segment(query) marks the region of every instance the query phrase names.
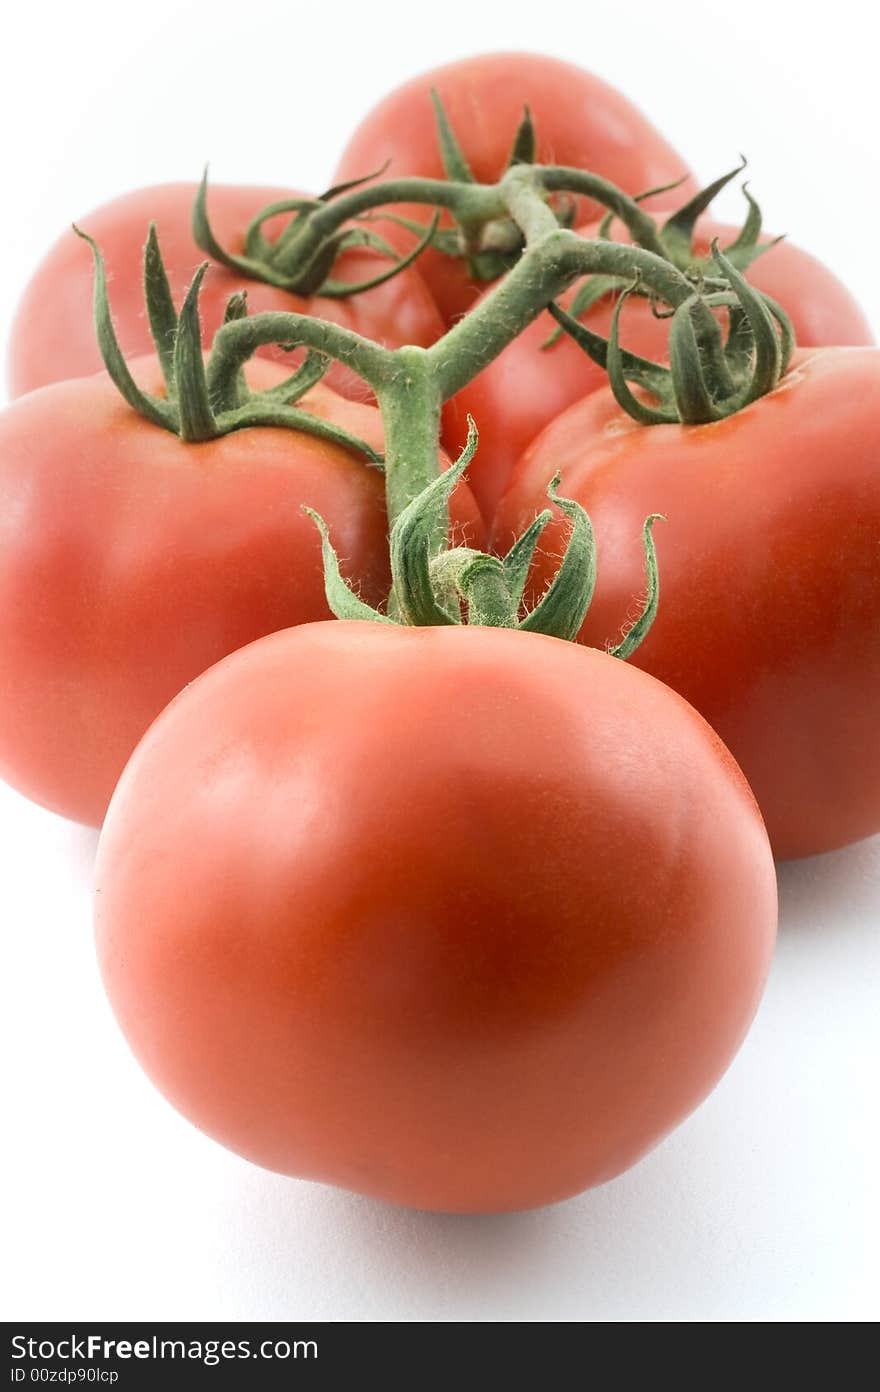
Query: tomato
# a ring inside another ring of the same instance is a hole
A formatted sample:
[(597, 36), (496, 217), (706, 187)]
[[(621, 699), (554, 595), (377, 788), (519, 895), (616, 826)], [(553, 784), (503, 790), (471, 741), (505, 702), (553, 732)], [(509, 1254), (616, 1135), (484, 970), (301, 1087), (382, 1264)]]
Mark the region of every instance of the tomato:
[[(473, 415), (480, 432), (479, 449), (468, 479), (486, 517), (490, 519), (521, 455), (540, 431), (574, 402), (607, 383), (607, 375), (566, 335), (542, 351), (542, 347), (558, 328), (548, 312), (541, 315), (444, 408), (444, 442), (452, 455), (460, 450), (467, 436), (467, 413)], [(747, 271), (749, 281), (782, 305), (792, 318), (798, 343), (803, 346), (868, 345), (873, 341), (868, 323), (849, 291), (823, 264), (786, 240), (764, 252)], [(655, 317), (646, 298), (630, 299), (621, 316), (621, 341), (631, 352), (658, 361), (666, 361), (669, 321)], [(713, 237), (728, 246), (737, 229), (704, 218), (699, 222), (694, 255), (707, 256)], [(610, 328), (614, 300), (607, 296), (583, 316), (584, 324), (607, 339)], [(584, 237), (596, 237), (598, 223), (579, 229)], [(567, 308), (576, 293), (574, 289), (559, 298)]]
[[(331, 616), (324, 595), (319, 537), (301, 505), (307, 503), (324, 515), (346, 568), (370, 603), (379, 603), (389, 586), (383, 476), (346, 450), (301, 432), (272, 428), (241, 430), (207, 443), (188, 445), (133, 413), (104, 374), (46, 387), (19, 400), (0, 417), (0, 776), (40, 803), (77, 820), (100, 824), (118, 775), (147, 725), (182, 686), (222, 656), (266, 632)], [(347, 401), (321, 385), (299, 404), (381, 448), (382, 426), (377, 408)], [(478, 511), (467, 490), (458, 489), (455, 521), (480, 544)], [(259, 362), (248, 370), (254, 388), (269, 386), (287, 375), (274, 363)], [(157, 389), (160, 373), (153, 358), (135, 366), (138, 377)]]
[[(366, 116), (348, 143), (333, 182), (364, 176), (390, 162), (382, 177), (386, 179), (410, 175), (443, 177), (430, 90), (436, 88), (474, 177), (483, 183), (497, 180), (506, 168), (525, 104), (529, 105), (536, 129), (538, 162), (581, 167), (602, 175), (634, 194), (674, 181), (687, 173), (685, 163), (646, 119), (619, 91), (577, 66), (550, 57), (524, 53), (499, 53), (475, 56), (428, 72), (395, 89)], [(447, 323), (464, 313), (481, 289), (470, 282), (466, 264), (430, 249), (419, 257), (419, 266)], [(413, 235), (384, 222), (376, 225), (391, 242), (405, 249), (413, 245)], [(393, 209), (427, 225), (429, 211), (423, 205)], [(596, 204), (578, 199), (579, 222), (596, 215)], [(689, 180), (683, 191), (696, 191)]]
[[(596, 594), (580, 637), (588, 643), (613, 636), (644, 590), (637, 543), (646, 510), (667, 518), (655, 530), (660, 576), (660, 603), (654, 625), (632, 660), (683, 694), (707, 718), (734, 754), (756, 793), (778, 858), (827, 851), (880, 830), (880, 734), (876, 719), (880, 683), (880, 351), (854, 348), (801, 351), (777, 390), (723, 421), (699, 426), (637, 426), (616, 407), (609, 391), (598, 392), (566, 411), (541, 434), (524, 456), (497, 513), (494, 536), (500, 547), (546, 504), (546, 481), (559, 470), (564, 494), (579, 501), (593, 518), (599, 561)], [(538, 589), (551, 572), (562, 529), (550, 528), (533, 577)]]
[[(106, 204), (81, 220), (83, 228), (100, 244), (107, 268), (114, 320), (125, 356), (153, 353), (154, 347), (144, 306), (141, 259), (149, 222), (155, 222), (175, 302), (179, 305), (197, 267), (208, 258), (193, 242), (190, 223), (197, 184), (179, 183), (138, 189)], [(69, 230), (57, 241), (29, 282), (11, 330), (8, 370), (10, 394), (15, 397), (53, 381), (91, 374), (102, 368), (93, 325), (93, 262), (89, 247)], [(204, 280), (200, 303), (206, 345), (222, 322), (226, 302), (233, 293), (246, 289), (250, 311), (293, 311), (319, 316), (393, 348), (409, 343), (428, 347), (443, 331), (442, 321), (418, 271), (411, 266), (383, 285), (346, 299), (304, 298), (230, 272), (215, 263)], [(288, 189), (215, 185), (209, 189), (208, 206), (215, 234), (224, 247), (239, 254), (248, 222), (261, 208), (278, 199), (298, 196)], [(337, 262), (334, 276), (355, 282), (377, 273), (389, 262), (369, 249), (346, 252)], [(337, 390), (360, 400), (369, 394), (363, 382), (336, 363), (325, 380)], [(267, 235), (274, 236), (286, 220), (278, 217), (266, 225)], [(266, 350), (289, 365), (297, 360), (276, 350)]]
[(99, 962), (113, 1008), (137, 1058), (172, 1103), (209, 1134), (261, 1165), (429, 1210), (506, 1210), (550, 1203), (610, 1178), (636, 1161), (708, 1093), (736, 1051), (756, 1008), (772, 949), (777, 897), (770, 849), (752, 795), (725, 748), (689, 706), (659, 683), (613, 657), (545, 636), (478, 627), (418, 629), (334, 621), (274, 634), (233, 655), (201, 677), (163, 713), (134, 754), (111, 805), (98, 853), (96, 915)]

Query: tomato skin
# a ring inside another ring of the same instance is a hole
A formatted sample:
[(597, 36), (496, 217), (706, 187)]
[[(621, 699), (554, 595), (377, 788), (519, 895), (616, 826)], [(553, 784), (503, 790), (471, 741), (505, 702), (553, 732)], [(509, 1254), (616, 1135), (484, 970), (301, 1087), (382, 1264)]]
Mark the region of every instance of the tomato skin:
[[(880, 445), (880, 351), (853, 347), (800, 352), (795, 367), (774, 392), (727, 420), (704, 426), (637, 426), (619, 411), (608, 392), (597, 392), (556, 419), (526, 452), (495, 518), (494, 541), (499, 548), (546, 504), (546, 480), (561, 469), (561, 492), (586, 506), (595, 527), (598, 556), (597, 592), (580, 637), (588, 644), (613, 640), (645, 591), (640, 535), (645, 514), (658, 511), (667, 519), (655, 527), (660, 576), (660, 605), (653, 627), (631, 660), (682, 693), (702, 713), (727, 744), (755, 791), (778, 859), (827, 851), (880, 830), (880, 742), (875, 715), (880, 692)], [(533, 579), (537, 588), (549, 577), (561, 538), (561, 522), (549, 530)]]
[(277, 633), (219, 663), (178, 698), (152, 727), (131, 760), (113, 799), (98, 853), (96, 912), (98, 959), (113, 1008), (136, 1056), (167, 1098), (202, 1129), (259, 1164), (420, 1208), (451, 1211), (500, 1211), (554, 1202), (627, 1168), (703, 1098), (730, 1061), (756, 1008), (773, 944), (777, 898), (771, 855), (753, 798), (730, 756), (704, 722), (673, 693), (613, 657), (546, 637), (482, 628), (407, 629), (336, 622)]
[[(265, 428), (239, 431), (207, 444), (189, 445), (144, 421), (125, 404), (105, 375), (50, 386), (27, 396), (0, 415), (0, 776), (36, 801), (76, 820), (99, 825), (123, 765), (148, 724), (182, 686), (221, 657), (264, 633), (331, 616), (324, 595), (319, 538), (301, 504), (310, 504), (325, 516), (344, 566), (369, 602), (380, 603), (389, 586), (383, 476), (341, 448), (301, 433)], [(302, 404), (382, 448), (382, 423), (376, 408), (343, 400), (321, 385)], [(457, 491), (453, 512), (460, 529), (480, 543), (483, 529), (467, 489)], [(252, 386), (269, 386), (286, 374), (275, 364), (261, 361), (250, 368)], [(157, 388), (159, 371), (153, 359), (134, 364), (136, 378)]]
[[(480, 433), (479, 450), (469, 473), (469, 481), (486, 518), (490, 521), (522, 453), (549, 423), (576, 401), (607, 384), (607, 374), (584, 354), (566, 334), (547, 350), (541, 347), (558, 328), (549, 313), (543, 313), (466, 387), (447, 403), (444, 412), (444, 444), (456, 456), (467, 438), (467, 415), (473, 415)], [(874, 340), (863, 313), (849, 291), (821, 262), (786, 240), (764, 252), (747, 273), (750, 282), (781, 304), (792, 319), (798, 344), (803, 347), (834, 345), (869, 346)], [(620, 315), (622, 345), (641, 356), (665, 363), (668, 357), (669, 320), (657, 319), (646, 299), (631, 299)], [(714, 237), (729, 246), (737, 229), (705, 218), (699, 222), (694, 254), (707, 255)], [(608, 338), (614, 303), (609, 296), (594, 306), (582, 319), (590, 329)], [(579, 229), (584, 238), (597, 236), (598, 223)], [(559, 299), (568, 308), (576, 292), (574, 288)]]
[[(136, 189), (100, 207), (81, 220), (82, 228), (96, 240), (105, 258), (114, 321), (125, 357), (154, 352), (144, 305), (142, 259), (149, 223), (155, 221), (173, 295), (178, 308), (197, 267), (208, 258), (193, 241), (190, 224), (197, 184), (177, 183)], [(92, 304), (94, 277), (92, 254), (86, 243), (69, 230), (54, 244), (28, 284), (11, 330), (8, 365), (9, 392), (13, 398), (56, 380), (92, 374), (103, 367), (96, 340)], [(443, 332), (443, 322), (417, 270), (411, 266), (382, 286), (346, 299), (303, 298), (212, 264), (205, 278), (200, 301), (205, 343), (209, 345), (222, 320), (229, 296), (245, 289), (250, 313), (286, 310), (321, 317), (394, 348), (408, 343), (429, 347)], [(236, 253), (242, 251), (245, 226), (268, 203), (297, 196), (292, 190), (269, 187), (218, 185), (209, 188), (208, 210), (216, 236), (223, 246)], [(388, 261), (367, 249), (343, 254), (333, 274), (355, 282), (379, 272)], [(348, 369), (334, 363), (325, 382), (355, 400), (369, 398), (368, 387)], [(295, 357), (269, 348), (262, 353), (291, 365)], [(286, 219), (278, 217), (265, 225), (267, 236), (275, 236)]]
[[(538, 161), (592, 170), (634, 194), (668, 183), (687, 173), (685, 162), (623, 94), (583, 69), (563, 61), (536, 54), (506, 52), (479, 55), (424, 73), (391, 92), (363, 119), (342, 155), (333, 182), (365, 175), (391, 161), (382, 179), (405, 176), (444, 177), (429, 91), (436, 88), (475, 178), (483, 183), (498, 180), (507, 165), (515, 133), (528, 103), (533, 116), (538, 140)], [(419, 259), (419, 267), (447, 324), (465, 312), (483, 287), (471, 284), (465, 264), (429, 249)], [(382, 234), (402, 248), (412, 245), (412, 234), (383, 223)], [(427, 224), (429, 209), (408, 205), (394, 210)], [(577, 199), (580, 221), (596, 215), (597, 206), (588, 199)], [(696, 190), (692, 180), (688, 180), (683, 195)]]

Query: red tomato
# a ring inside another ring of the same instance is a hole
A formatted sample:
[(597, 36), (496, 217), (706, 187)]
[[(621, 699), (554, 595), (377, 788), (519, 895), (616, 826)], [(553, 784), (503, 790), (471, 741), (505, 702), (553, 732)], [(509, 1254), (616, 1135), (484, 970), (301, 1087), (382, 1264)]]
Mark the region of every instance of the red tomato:
[(134, 755), (114, 797), (98, 853), (97, 950), (109, 997), (133, 1051), (160, 1089), (191, 1120), (232, 1149), (267, 1167), (426, 1209), (472, 1211), (516, 1209), (560, 1200), (626, 1169), (699, 1103), (729, 1064), (756, 1009), (775, 937), (776, 891), (769, 845), (751, 793), (727, 751), (696, 713), (666, 687), (614, 658), (548, 637), (484, 628), (411, 629), (340, 621), (280, 632), (235, 654), (198, 679), (156, 722)]
[[(142, 258), (149, 222), (155, 221), (174, 297), (178, 307), (197, 267), (208, 258), (193, 242), (190, 221), (197, 185), (182, 182), (139, 189), (112, 201), (82, 219), (83, 228), (97, 241), (105, 258), (114, 320), (125, 357), (154, 352), (142, 289)], [(54, 245), (27, 286), (11, 331), (8, 368), (10, 395), (17, 396), (53, 381), (91, 374), (103, 367), (94, 331), (92, 305), (94, 270), (91, 250), (69, 230)], [(222, 322), (226, 301), (235, 292), (247, 290), (249, 311), (294, 311), (324, 318), (393, 348), (409, 343), (428, 347), (444, 331), (436, 307), (417, 270), (411, 266), (382, 286), (346, 299), (304, 298), (230, 272), (215, 263), (204, 280), (200, 304), (206, 345)], [(216, 185), (209, 188), (208, 207), (217, 239), (230, 251), (241, 253), (246, 225), (261, 208), (278, 199), (298, 196), (288, 189)], [(356, 282), (383, 269), (388, 260), (367, 249), (344, 253), (333, 273), (339, 278)], [(368, 397), (368, 388), (344, 367), (334, 364), (326, 380), (332, 387), (357, 400)], [(285, 219), (279, 218), (266, 225), (267, 235), (275, 235)], [(297, 361), (293, 356), (266, 350), (289, 365)]]
[[(496, 517), (494, 540), (501, 547), (546, 505), (546, 481), (560, 469), (563, 493), (587, 507), (595, 529), (599, 561), (595, 599), (580, 636), (588, 644), (613, 637), (644, 590), (638, 543), (645, 512), (657, 511), (668, 519), (655, 529), (660, 575), (660, 603), (654, 625), (632, 660), (683, 694), (711, 723), (736, 757), (754, 789), (778, 858), (827, 851), (880, 830), (880, 736), (876, 716), (880, 693), (880, 351), (855, 348), (801, 352), (777, 390), (724, 421), (700, 426), (638, 426), (617, 408), (609, 391), (598, 392), (565, 412), (539, 436), (522, 460)], [(539, 588), (557, 563), (550, 559), (561, 538), (549, 528), (533, 581)]]
[[(558, 328), (548, 312), (539, 317), (444, 408), (444, 443), (454, 456), (467, 440), (467, 414), (474, 416), (480, 435), (478, 451), (468, 479), (486, 518), (490, 519), (521, 455), (540, 431), (574, 402), (607, 383), (607, 375), (566, 335), (546, 350), (541, 347)], [(763, 253), (747, 272), (749, 281), (782, 305), (791, 316), (800, 346), (868, 345), (874, 342), (867, 321), (849, 291), (819, 260), (785, 240)], [(658, 361), (666, 361), (669, 323), (654, 316), (646, 299), (630, 299), (621, 316), (621, 343), (633, 353)], [(736, 228), (702, 218), (695, 246), (695, 256), (706, 256), (715, 236), (726, 246), (735, 237)], [(608, 338), (614, 301), (609, 296), (595, 305), (582, 319), (590, 329)], [(584, 237), (596, 237), (598, 223), (579, 230)], [(560, 298), (567, 308), (575, 294), (575, 289)]]
[[(554, 58), (526, 53), (497, 53), (473, 57), (425, 73), (390, 93), (363, 120), (345, 150), (333, 182), (364, 176), (390, 161), (383, 179), (405, 176), (444, 177), (430, 92), (436, 88), (475, 178), (485, 183), (497, 180), (506, 168), (525, 104), (530, 107), (536, 128), (539, 162), (581, 167), (606, 177), (633, 194), (679, 179), (687, 170), (684, 162), (625, 96), (585, 70)], [(482, 288), (470, 282), (466, 264), (429, 249), (419, 259), (419, 266), (447, 323), (464, 313)], [(391, 224), (381, 224), (382, 234), (401, 248), (411, 247), (414, 237)], [(427, 225), (430, 210), (416, 205), (393, 209)], [(596, 215), (596, 205), (582, 198), (578, 202), (580, 221)], [(690, 180), (683, 193), (696, 190)]]
[[(335, 444), (285, 429), (247, 429), (204, 444), (188, 445), (133, 413), (104, 374), (50, 386), (21, 399), (0, 416), (0, 776), (38, 802), (77, 820), (99, 824), (120, 771), (147, 725), (181, 687), (222, 656), (272, 630), (331, 616), (324, 595), (319, 537), (300, 505), (309, 504), (325, 516), (347, 574), (357, 580), (366, 600), (379, 603), (389, 586), (383, 476)], [(345, 401), (321, 385), (300, 403), (381, 449), (382, 420), (374, 407)], [(457, 495), (455, 519), (479, 544), (482, 531), (475, 504), (466, 489)], [(286, 376), (276, 364), (261, 362), (250, 368), (252, 385), (266, 387)], [(153, 358), (134, 367), (149, 387), (158, 388), (159, 372)]]

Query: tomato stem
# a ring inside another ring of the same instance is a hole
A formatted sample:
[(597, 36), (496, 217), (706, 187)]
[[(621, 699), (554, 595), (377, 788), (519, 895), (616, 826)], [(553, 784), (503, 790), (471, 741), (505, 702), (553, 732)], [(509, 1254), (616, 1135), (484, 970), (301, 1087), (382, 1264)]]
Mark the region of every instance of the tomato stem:
[[(390, 622), (417, 627), (468, 624), (512, 628), (574, 641), (592, 601), (596, 574), (595, 542), (589, 517), (579, 504), (558, 494), (558, 477), (548, 487), (549, 498), (571, 524), (561, 563), (551, 583), (534, 607), (523, 613), (523, 595), (530, 564), (538, 539), (554, 514), (547, 508), (534, 520), (504, 558), (446, 544), (449, 499), (476, 451), (478, 431), (469, 417), (468, 443), (451, 469), (440, 473), (400, 512), (391, 529), (390, 548), (393, 587), (385, 614), (366, 605), (341, 575), (339, 561), (326, 525), (320, 515), (306, 508), (321, 534), (326, 596), (332, 612), (341, 619)], [(645, 523), (644, 538), (648, 588), (642, 613), (617, 647), (610, 649), (613, 656), (628, 657), (646, 636), (656, 612), (658, 589), (656, 558), (651, 533), (654, 516)]]
[[(382, 383), (376, 383), (375, 388), (383, 419), (385, 439), (386, 502), (390, 526), (440, 472), (439, 443), (442, 399), (440, 384), (427, 349), (408, 345), (393, 353), (394, 369)], [(444, 524), (437, 536), (437, 545), (445, 538), (448, 527)]]
[[(388, 255), (390, 267), (359, 287), (378, 284), (412, 261), (354, 220), (391, 203), (423, 204), (436, 210), (428, 228), (398, 218), (418, 234), (417, 252), (429, 244), (466, 256), (481, 275), (508, 274), (431, 348), (407, 346), (392, 351), (328, 321), (297, 313), (267, 312), (249, 318), (244, 294), (233, 297), (205, 364), (199, 318), (200, 268), (177, 314), (154, 227), (147, 237), (144, 286), (147, 310), (166, 384), (165, 399), (143, 392), (131, 378), (114, 333), (101, 254), (94, 243), (96, 331), (108, 371), (126, 400), (149, 420), (193, 443), (260, 424), (308, 430), (380, 464), (380, 456), (365, 443), (296, 406), (335, 360), (358, 374), (376, 396), (384, 422), (386, 491), (393, 584), (386, 615), (362, 603), (341, 576), (332, 543), (320, 518), (328, 603), (341, 617), (424, 624), (480, 623), (575, 638), (591, 601), (595, 579), (595, 550), (589, 517), (551, 484), (549, 499), (571, 524), (566, 549), (553, 582), (530, 611), (521, 612), (529, 561), (552, 512), (544, 510), (503, 559), (448, 545), (448, 500), (478, 447), (473, 421), (463, 455), (445, 474), (441, 468), (439, 441), (442, 403), (461, 390), (546, 308), (586, 354), (605, 368), (619, 404), (639, 422), (711, 422), (733, 413), (773, 388), (788, 365), (795, 338), (784, 312), (745, 281), (741, 269), (760, 252), (760, 210), (750, 195), (747, 222), (726, 255), (714, 244), (709, 261), (692, 262), (694, 223), (717, 192), (743, 169), (741, 164), (695, 196), (660, 227), (635, 199), (588, 170), (531, 164), (535, 138), (527, 115), (514, 142), (510, 167), (495, 184), (477, 184), (438, 103), (438, 124), (449, 180), (403, 179), (345, 184), (316, 199), (293, 199), (264, 208), (247, 229), (244, 255), (231, 255), (218, 245), (207, 215), (207, 182), (203, 179), (194, 211), (195, 238), (211, 255), (239, 273), (305, 293), (350, 294), (358, 288), (332, 278), (333, 262), (346, 247), (367, 246)], [(657, 313), (670, 319), (669, 367), (626, 353), (618, 341), (621, 309), (630, 294), (649, 296)], [(624, 223), (632, 242), (582, 238), (569, 228), (553, 198), (592, 197), (609, 210), (601, 232), (616, 218)], [(283, 383), (262, 393), (248, 390), (243, 369), (250, 356), (268, 344), (306, 351), (305, 362)], [(642, 616), (614, 653), (626, 657), (646, 634), (656, 608), (657, 579), (650, 518), (643, 533), (649, 589)], [(620, 291), (607, 342), (579, 322), (578, 312), (608, 290)], [(586, 290), (567, 313), (554, 303), (565, 289), (586, 276)], [(265, 220), (286, 211), (292, 220), (273, 242), (262, 231)], [(457, 228), (437, 230), (441, 210), (453, 214)], [(728, 314), (726, 338), (716, 314)]]

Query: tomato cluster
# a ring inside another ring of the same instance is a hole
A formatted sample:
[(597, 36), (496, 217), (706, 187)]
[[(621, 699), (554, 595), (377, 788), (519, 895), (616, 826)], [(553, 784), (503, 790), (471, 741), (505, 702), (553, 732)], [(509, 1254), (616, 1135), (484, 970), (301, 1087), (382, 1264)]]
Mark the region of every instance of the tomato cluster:
[[(52, 249), (26, 289), (10, 340), (10, 405), (0, 419), (0, 775), (51, 810), (103, 827), (97, 866), (97, 954), (110, 1000), (136, 1056), (173, 1104), (220, 1141), (265, 1166), (428, 1209), (489, 1212), (557, 1201), (623, 1171), (702, 1100), (730, 1062), (758, 1006), (777, 921), (773, 857), (810, 855), (880, 831), (880, 743), (873, 714), (880, 691), (880, 360), (859, 307), (832, 274), (792, 244), (767, 242), (752, 198), (743, 230), (716, 225), (682, 160), (623, 96), (573, 65), (521, 53), (474, 57), (406, 83), (363, 120), (321, 199), (282, 189), (170, 185), (137, 190), (95, 211)], [(665, 265), (680, 299), (665, 312), (637, 276), (535, 289), (543, 236), (621, 265)], [(722, 383), (700, 397), (670, 342), (671, 314), (693, 317), (694, 359)], [(532, 223), (518, 214), (528, 168), (551, 168)], [(761, 390), (739, 391), (737, 373), (758, 372), (762, 352), (777, 359)], [(493, 325), (482, 358), (471, 325)], [(650, 407), (668, 381), (674, 409)]]

